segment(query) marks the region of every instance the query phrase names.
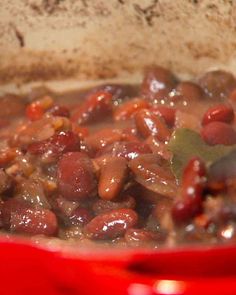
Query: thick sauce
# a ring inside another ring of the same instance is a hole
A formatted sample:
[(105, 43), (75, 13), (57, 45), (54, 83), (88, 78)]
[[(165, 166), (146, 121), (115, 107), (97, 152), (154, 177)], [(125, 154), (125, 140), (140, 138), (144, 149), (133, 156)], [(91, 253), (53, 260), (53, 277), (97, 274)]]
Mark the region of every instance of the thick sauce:
[(160, 67), (152, 67), (145, 72), (142, 84), (138, 86), (122, 85), (106, 85), (83, 91), (58, 95), (46, 89), (34, 89), (24, 97), (19, 97), (9, 94), (1, 98), (0, 119), (0, 226), (3, 234), (13, 233), (28, 236), (42, 236), (55, 237), (65, 240), (75, 240), (77, 245), (88, 241), (132, 247), (143, 246), (157, 247), (190, 243), (236, 243), (236, 131), (235, 121), (236, 81), (232, 74), (221, 71), (208, 72), (195, 81), (180, 81), (169, 71)]

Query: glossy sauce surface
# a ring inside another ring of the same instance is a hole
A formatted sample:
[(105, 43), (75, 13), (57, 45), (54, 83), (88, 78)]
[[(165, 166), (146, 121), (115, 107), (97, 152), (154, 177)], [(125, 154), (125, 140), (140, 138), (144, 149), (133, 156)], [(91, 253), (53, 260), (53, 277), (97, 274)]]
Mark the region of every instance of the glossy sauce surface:
[(103, 85), (89, 90), (60, 94), (53, 93), (48, 89), (34, 89), (23, 97), (8, 94), (1, 98), (0, 125), (0, 225), (2, 233), (12, 233), (17, 235), (54, 237), (64, 240), (76, 241), (76, 245), (94, 243), (127, 247), (161, 247), (192, 243), (234, 243), (236, 238), (236, 187), (235, 183), (236, 139), (235, 113), (236, 103), (236, 81), (232, 74), (221, 71), (209, 72), (192, 81), (180, 81), (169, 70), (156, 66), (145, 71), (142, 85)]

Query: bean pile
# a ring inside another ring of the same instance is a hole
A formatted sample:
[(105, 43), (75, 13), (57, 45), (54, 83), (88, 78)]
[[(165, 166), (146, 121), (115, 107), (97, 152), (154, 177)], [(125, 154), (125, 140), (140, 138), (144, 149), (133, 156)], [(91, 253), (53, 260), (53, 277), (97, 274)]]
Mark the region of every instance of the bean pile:
[[(0, 98), (0, 226), (2, 233), (22, 234), (27, 236), (38, 235), (60, 238), (64, 240), (93, 241), (135, 247), (149, 246), (154, 247), (176, 245), (186, 243), (225, 243), (236, 242), (236, 130), (235, 119), (236, 97), (236, 80), (232, 74), (221, 70), (211, 71), (192, 81), (181, 81), (170, 71), (158, 66), (153, 66), (146, 70), (141, 85), (103, 85), (81, 92), (67, 93), (60, 95), (43, 88), (34, 89), (26, 95), (22, 96), (7, 94)], [(190, 133), (197, 137), (200, 143), (208, 153), (194, 152), (185, 141), (192, 141), (187, 137)], [(184, 140), (178, 140), (178, 134), (181, 130), (186, 133)]]

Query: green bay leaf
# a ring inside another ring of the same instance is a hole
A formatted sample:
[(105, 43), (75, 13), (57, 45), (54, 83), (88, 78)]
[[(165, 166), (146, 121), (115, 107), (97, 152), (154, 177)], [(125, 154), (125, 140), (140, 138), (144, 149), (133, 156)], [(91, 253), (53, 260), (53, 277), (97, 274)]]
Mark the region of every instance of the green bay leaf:
[(221, 145), (210, 146), (206, 144), (198, 133), (192, 130), (185, 128), (180, 128), (175, 131), (172, 136), (170, 140), (168, 145), (168, 149), (172, 152), (173, 156), (171, 162), (171, 167), (173, 172), (178, 179), (180, 179), (182, 174), (183, 169), (187, 163), (191, 158), (195, 156), (199, 157), (204, 160), (207, 165), (209, 165), (216, 161), (222, 157), (230, 153), (231, 151), (236, 149), (236, 145), (229, 146)]

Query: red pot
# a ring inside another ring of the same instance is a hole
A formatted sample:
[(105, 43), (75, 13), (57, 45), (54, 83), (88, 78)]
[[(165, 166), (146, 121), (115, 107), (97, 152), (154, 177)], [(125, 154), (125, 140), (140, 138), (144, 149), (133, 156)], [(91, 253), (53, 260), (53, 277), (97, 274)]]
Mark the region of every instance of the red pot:
[(176, 294), (193, 295), (206, 294), (223, 295), (236, 294), (236, 247), (216, 247), (184, 248), (173, 250), (107, 250), (80, 252), (75, 255), (62, 253), (57, 251), (47, 250), (25, 243), (20, 243), (16, 241), (7, 241), (1, 240), (0, 259), (1, 263), (0, 272), (1, 281), (0, 294), (14, 294), (75, 295), (79, 294), (88, 295), (92, 294), (101, 295), (107, 294), (118, 295), (129, 294), (127, 295)]

